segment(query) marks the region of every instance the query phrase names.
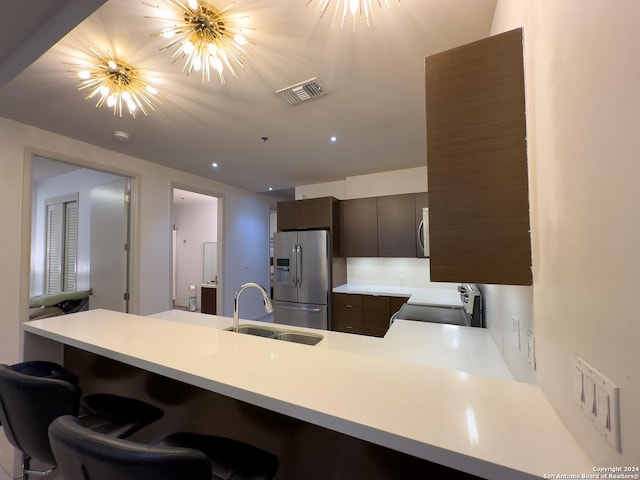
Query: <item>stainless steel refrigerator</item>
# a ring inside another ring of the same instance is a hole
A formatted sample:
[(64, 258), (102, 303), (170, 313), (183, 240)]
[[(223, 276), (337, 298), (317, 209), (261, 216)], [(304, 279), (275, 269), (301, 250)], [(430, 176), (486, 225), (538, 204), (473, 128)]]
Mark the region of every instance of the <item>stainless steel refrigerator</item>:
[(328, 231), (323, 230), (280, 232), (275, 234), (274, 251), (274, 323), (322, 329), (328, 329), (328, 307), (330, 291), (330, 268)]

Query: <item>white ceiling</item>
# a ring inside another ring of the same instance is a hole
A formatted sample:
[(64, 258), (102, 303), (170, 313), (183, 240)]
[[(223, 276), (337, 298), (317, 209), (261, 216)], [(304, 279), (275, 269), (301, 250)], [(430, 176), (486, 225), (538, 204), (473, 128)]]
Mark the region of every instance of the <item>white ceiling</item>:
[[(86, 142), (258, 192), (341, 179), (351, 176), (425, 165), (424, 56), (488, 36), (496, 0), (399, 0), (391, 10), (378, 10), (373, 27), (353, 30), (331, 25), (331, 17), (320, 19), (314, 8), (320, 0), (281, 0), (237, 0), (231, 12), (247, 14), (255, 30), (248, 35), (255, 44), (245, 47), (251, 56), (237, 79), (228, 75), (224, 86), (215, 78), (203, 85), (199, 75), (183, 76), (180, 63), (171, 64), (171, 51), (159, 51), (164, 41), (151, 35), (163, 28), (161, 22), (144, 17), (154, 14), (154, 9), (136, 0), (3, 0), (0, 32), (0, 115)], [(161, 104), (148, 116), (116, 116), (107, 108), (96, 109), (76, 88), (78, 81), (69, 71), (79, 50), (87, 52), (88, 44), (102, 52), (109, 51), (162, 78), (160, 89)], [(292, 107), (274, 91), (317, 76), (330, 94)], [(132, 139), (126, 144), (111, 139), (114, 130), (128, 131)], [(226, 6), (231, 0), (209, 0), (217, 8)], [(339, 137), (336, 145), (328, 142), (331, 135)], [(212, 161), (221, 164), (219, 169), (210, 168)], [(29, 22), (20, 21), (30, 11)], [(147, 0), (162, 5), (165, 0)]]

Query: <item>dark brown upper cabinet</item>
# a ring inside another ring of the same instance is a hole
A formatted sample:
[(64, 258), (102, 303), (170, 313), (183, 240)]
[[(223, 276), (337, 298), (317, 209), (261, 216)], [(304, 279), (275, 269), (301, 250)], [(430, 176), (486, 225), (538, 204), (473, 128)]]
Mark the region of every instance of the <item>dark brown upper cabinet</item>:
[(417, 253), (416, 242), (416, 200), (414, 194), (403, 194), (377, 197), (377, 215), (378, 257), (416, 257)]
[(347, 257), (376, 257), (378, 248), (377, 223), (378, 219), (377, 210), (377, 199), (373, 197), (344, 200), (340, 201), (340, 212), (339, 216), (340, 234), (340, 251), (342, 256)]
[(532, 285), (528, 192), (522, 29), (517, 29), (428, 57), (425, 62), (426, 84), (426, 120), (430, 233), (431, 281), (524, 285)]
[(294, 230), (317, 229), (328, 229), (333, 227), (334, 217), (337, 212), (338, 204), (338, 200), (333, 197), (322, 197), (308, 199), (278, 202), (277, 207), (277, 226), (279, 231)]
[[(422, 204), (426, 205), (427, 199), (427, 192), (344, 200), (340, 201), (340, 250), (342, 255), (346, 257), (412, 257), (421, 256), (417, 244), (417, 234), (422, 214)], [(421, 210), (419, 221), (416, 212), (417, 207)]]

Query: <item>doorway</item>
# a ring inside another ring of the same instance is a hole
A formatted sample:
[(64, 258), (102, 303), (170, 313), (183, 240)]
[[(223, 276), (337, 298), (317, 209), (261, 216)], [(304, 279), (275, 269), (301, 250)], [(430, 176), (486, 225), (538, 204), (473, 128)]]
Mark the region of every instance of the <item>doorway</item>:
[(174, 187), (172, 193), (173, 203), (172, 213), (173, 253), (172, 257), (173, 274), (172, 279), (173, 307), (177, 309), (194, 310), (204, 313), (215, 314), (221, 310), (218, 301), (220, 286), (222, 279), (220, 265), (220, 251), (218, 239), (218, 217), (219, 197)]
[(101, 308), (129, 313), (130, 307), (130, 222), (131, 178), (35, 155), (32, 160), (32, 192), (30, 296), (41, 302), (49, 296), (85, 292), (89, 293), (88, 308), (94, 309)]

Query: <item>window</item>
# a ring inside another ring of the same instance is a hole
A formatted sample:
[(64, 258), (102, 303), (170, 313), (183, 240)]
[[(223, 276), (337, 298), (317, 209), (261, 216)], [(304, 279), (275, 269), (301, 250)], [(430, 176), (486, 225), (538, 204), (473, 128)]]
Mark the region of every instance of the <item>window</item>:
[(59, 293), (65, 291), (75, 291), (76, 287), (77, 244), (78, 236), (78, 194), (51, 199), (46, 202), (46, 262), (45, 293)]

